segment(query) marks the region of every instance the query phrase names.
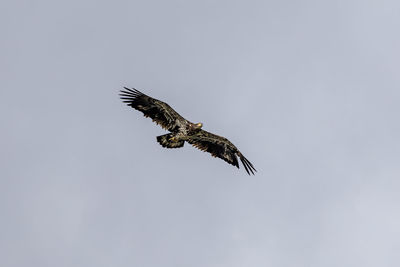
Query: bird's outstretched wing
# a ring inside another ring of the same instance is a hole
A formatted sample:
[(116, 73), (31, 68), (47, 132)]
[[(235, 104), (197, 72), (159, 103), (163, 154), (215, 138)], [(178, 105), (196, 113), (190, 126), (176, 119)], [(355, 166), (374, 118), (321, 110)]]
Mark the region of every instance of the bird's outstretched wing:
[(131, 89), (124, 87), (125, 90), (121, 90), (120, 96), (124, 103), (142, 112), (145, 117), (150, 117), (155, 122), (161, 125), (166, 130), (173, 131), (180, 127), (181, 123), (179, 122), (187, 121), (181, 116), (172, 108), (166, 103), (148, 96), (133, 88)]
[(244, 167), (249, 175), (254, 173), (256, 170), (254, 167), (241, 153), (229, 140), (225, 138), (211, 133), (203, 130), (201, 130), (194, 135), (188, 136), (186, 141), (191, 144), (195, 147), (203, 151), (211, 153), (212, 157), (217, 157), (222, 159), (230, 164), (239, 168), (239, 165), (237, 157), (239, 157)]

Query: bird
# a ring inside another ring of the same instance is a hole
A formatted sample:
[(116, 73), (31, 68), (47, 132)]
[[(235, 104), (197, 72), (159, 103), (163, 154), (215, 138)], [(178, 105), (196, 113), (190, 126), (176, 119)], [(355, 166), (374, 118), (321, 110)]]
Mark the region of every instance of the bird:
[(209, 153), (213, 156), (221, 159), (239, 169), (238, 157), (240, 159), (246, 171), (250, 175), (255, 175), (256, 170), (250, 161), (246, 159), (236, 146), (232, 144), (229, 140), (224, 137), (208, 132), (202, 129), (203, 123), (192, 123), (184, 118), (166, 103), (151, 97), (141, 92), (134, 88), (130, 88), (124, 87), (124, 90), (120, 90), (120, 99), (129, 106), (143, 113), (144, 116), (152, 119), (157, 124), (170, 133), (162, 135), (156, 137), (157, 142), (164, 148), (183, 148), (185, 141), (198, 149)]

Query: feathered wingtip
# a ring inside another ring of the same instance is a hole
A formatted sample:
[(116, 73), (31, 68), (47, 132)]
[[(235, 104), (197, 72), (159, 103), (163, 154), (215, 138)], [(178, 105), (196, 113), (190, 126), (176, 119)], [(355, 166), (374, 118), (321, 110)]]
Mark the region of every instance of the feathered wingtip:
[(253, 173), (258, 171), (254, 168), (254, 167), (251, 162), (249, 162), (240, 152), (239, 156), (242, 163), (246, 171), (249, 175), (255, 175), (255, 173)]
[(139, 97), (144, 96), (144, 94), (143, 93), (139, 91), (134, 88), (130, 89), (126, 87), (123, 88), (126, 90), (120, 90), (120, 94), (118, 94), (122, 97), (120, 97), (123, 101), (123, 102), (128, 104), (129, 105), (135, 100)]

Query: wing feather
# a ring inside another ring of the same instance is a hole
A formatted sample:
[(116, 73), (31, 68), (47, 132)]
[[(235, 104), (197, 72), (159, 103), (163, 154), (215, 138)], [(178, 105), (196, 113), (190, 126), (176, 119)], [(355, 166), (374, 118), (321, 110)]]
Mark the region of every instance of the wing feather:
[(124, 87), (125, 90), (121, 90), (120, 96), (123, 102), (132, 107), (142, 112), (145, 117), (149, 117), (157, 124), (161, 125), (161, 127), (167, 130), (172, 131), (176, 130), (182, 124), (178, 122), (182, 122), (187, 121), (166, 103), (148, 96), (139, 91), (135, 89), (131, 89)]
[(249, 175), (254, 173), (256, 170), (254, 167), (241, 153), (229, 140), (225, 138), (208, 132), (203, 130), (201, 130), (194, 135), (187, 137), (187, 142), (199, 149), (203, 151), (208, 152), (214, 157), (220, 158), (230, 164), (239, 168), (238, 157), (239, 157), (246, 171)]

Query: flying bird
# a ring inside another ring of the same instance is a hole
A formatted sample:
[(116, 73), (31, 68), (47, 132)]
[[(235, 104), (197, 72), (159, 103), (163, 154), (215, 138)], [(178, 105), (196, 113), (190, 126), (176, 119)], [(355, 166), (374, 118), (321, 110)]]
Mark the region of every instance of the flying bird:
[(212, 156), (220, 158), (230, 164), (239, 168), (238, 157), (239, 157), (245, 169), (249, 175), (254, 173), (256, 169), (228, 139), (211, 133), (201, 129), (203, 125), (202, 123), (193, 123), (185, 119), (166, 103), (148, 96), (133, 88), (131, 89), (124, 87), (125, 90), (120, 90), (120, 95), (123, 102), (135, 109), (141, 111), (145, 117), (150, 117), (154, 122), (171, 133), (155, 137), (162, 147), (169, 148), (179, 148), (184, 146), (185, 141), (197, 148), (203, 151), (211, 153)]

